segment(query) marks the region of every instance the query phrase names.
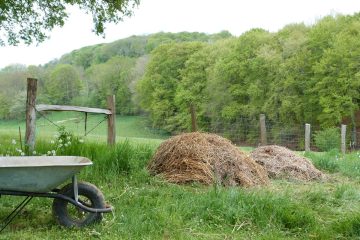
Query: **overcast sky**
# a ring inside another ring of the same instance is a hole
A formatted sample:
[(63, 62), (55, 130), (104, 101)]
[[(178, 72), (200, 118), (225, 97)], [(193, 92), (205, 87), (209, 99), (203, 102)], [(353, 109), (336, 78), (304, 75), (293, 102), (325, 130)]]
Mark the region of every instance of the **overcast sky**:
[(262, 28), (274, 32), (291, 23), (298, 23), (313, 24), (318, 19), (330, 14), (352, 14), (360, 11), (360, 0), (220, 0), (140, 0), (140, 4), (136, 9), (133, 17), (124, 19), (124, 21), (116, 25), (107, 25), (105, 38), (96, 36), (91, 30), (93, 26), (91, 16), (87, 15), (75, 8), (69, 9), (70, 17), (63, 28), (56, 28), (50, 34), (50, 39), (36, 46), (0, 47), (0, 68), (15, 63), (30, 65), (44, 64), (73, 50), (90, 45), (105, 42), (110, 42), (133, 35), (140, 35), (154, 33), (161, 31), (169, 32), (194, 31), (209, 33), (215, 33), (226, 29), (237, 36), (252, 28)]

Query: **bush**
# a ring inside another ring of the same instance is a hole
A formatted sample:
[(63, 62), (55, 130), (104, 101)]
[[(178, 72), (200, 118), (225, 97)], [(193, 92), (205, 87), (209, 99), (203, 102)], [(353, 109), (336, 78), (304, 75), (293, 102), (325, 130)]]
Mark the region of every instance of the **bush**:
[(340, 143), (341, 145), (340, 138), (340, 134), (338, 129), (336, 128), (329, 128), (315, 133), (315, 145), (322, 151), (329, 151), (333, 149), (340, 149)]

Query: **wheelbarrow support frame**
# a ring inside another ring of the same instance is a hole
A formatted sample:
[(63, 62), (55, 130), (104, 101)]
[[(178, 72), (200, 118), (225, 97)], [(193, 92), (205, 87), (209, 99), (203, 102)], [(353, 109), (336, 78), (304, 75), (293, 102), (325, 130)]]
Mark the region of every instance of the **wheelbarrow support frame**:
[(60, 193), (59, 194), (60, 189), (54, 189), (50, 192), (38, 193), (40, 192), (28, 192), (18, 191), (4, 190), (0, 190), (0, 195), (19, 196), (25, 196), (26, 198), (17, 206), (15, 208), (3, 221), (0, 233), (8, 226), (11, 222), (34, 197), (51, 198), (56, 199), (60, 199), (66, 201), (83, 210), (87, 212), (94, 213), (107, 213), (112, 211), (113, 209), (112, 207), (102, 208), (94, 208), (88, 207), (79, 202), (78, 187), (78, 183), (76, 175), (72, 176), (72, 181), (74, 196), (74, 198), (69, 197)]

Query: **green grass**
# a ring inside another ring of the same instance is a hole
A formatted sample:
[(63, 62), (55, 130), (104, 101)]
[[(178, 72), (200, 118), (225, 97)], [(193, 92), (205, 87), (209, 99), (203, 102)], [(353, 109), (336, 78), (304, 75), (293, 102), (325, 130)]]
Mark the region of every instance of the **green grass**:
[[(335, 151), (327, 153), (305, 153), (319, 169), (327, 173), (327, 179), (320, 182), (289, 182), (280, 180), (272, 181), (270, 185), (245, 189), (238, 187), (203, 186), (199, 184), (180, 185), (170, 184), (157, 177), (150, 176), (145, 167), (162, 139), (153, 140), (149, 139), (147, 143), (133, 140), (132, 135), (136, 140), (141, 132), (131, 128), (139, 126), (136, 118), (123, 118), (123, 136), (127, 140), (119, 141), (115, 147), (108, 147), (104, 142), (87, 140), (83, 143), (74, 143), (60, 152), (64, 155), (79, 155), (88, 157), (94, 162), (93, 166), (86, 167), (79, 175), (79, 179), (91, 182), (102, 190), (108, 202), (115, 207), (114, 214), (105, 214), (105, 219), (99, 224), (83, 229), (66, 229), (57, 225), (51, 214), (51, 199), (34, 199), (0, 236), (0, 239), (171, 239), (360, 239), (360, 152), (343, 155)], [(17, 197), (2, 196), (0, 200), (0, 218), (4, 218), (21, 198)], [(43, 153), (55, 147), (47, 138), (41, 138), (37, 143), (36, 152)], [(11, 131), (4, 137), (0, 138), (0, 148), (12, 148), (20, 146), (10, 144), (12, 138)]]
[[(85, 137), (85, 121), (83, 113), (69, 112), (55, 112), (44, 116), (38, 115), (36, 125), (36, 137), (40, 139), (51, 139), (57, 132), (57, 126), (65, 126), (67, 130), (88, 141), (99, 142), (107, 142), (107, 124), (106, 120), (104, 121), (104, 115), (88, 115), (87, 124), (87, 132), (91, 131)], [(147, 118), (139, 116), (116, 116), (116, 135), (119, 142), (126, 140), (142, 143), (159, 144), (165, 139), (169, 137), (169, 134), (163, 131), (156, 129), (152, 129), (147, 122)], [(25, 124), (23, 120), (10, 120), (6, 121), (2, 120), (0, 123), (0, 136), (6, 139), (20, 139), (19, 128), (20, 126), (22, 138), (24, 138), (25, 132)]]

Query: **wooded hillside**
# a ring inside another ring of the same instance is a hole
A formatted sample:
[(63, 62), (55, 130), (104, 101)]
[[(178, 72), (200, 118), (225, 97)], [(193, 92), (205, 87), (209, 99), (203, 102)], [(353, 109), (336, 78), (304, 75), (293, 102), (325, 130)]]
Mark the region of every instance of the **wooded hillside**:
[(4, 90), (0, 94), (0, 118), (5, 119), (20, 117), (25, 97), (24, 92), (26, 76), (40, 78), (40, 90), (39, 101), (43, 103), (80, 105), (94, 107), (105, 107), (105, 95), (116, 94), (117, 112), (124, 115), (132, 115), (141, 112), (149, 112), (153, 126), (171, 131), (179, 131), (189, 129), (191, 124), (189, 106), (194, 105), (197, 113), (199, 127), (205, 130), (208, 125), (215, 122), (230, 124), (240, 117), (249, 122), (255, 121), (261, 113), (265, 113), (269, 122), (285, 124), (302, 124), (306, 122), (324, 127), (336, 126), (345, 118), (350, 119), (351, 124), (355, 125), (355, 113), (359, 110), (360, 96), (360, 14), (349, 16), (327, 16), (311, 26), (300, 24), (289, 25), (274, 33), (259, 29), (253, 29), (236, 38), (227, 32), (210, 35), (202, 33), (159, 33), (146, 36), (134, 36), (107, 44), (102, 44), (81, 48), (43, 66), (8, 66), (0, 71), (0, 87)]

